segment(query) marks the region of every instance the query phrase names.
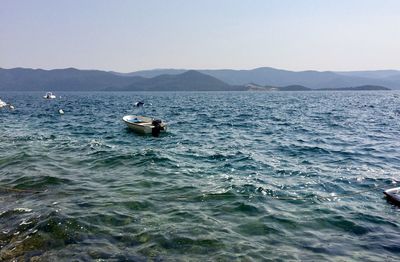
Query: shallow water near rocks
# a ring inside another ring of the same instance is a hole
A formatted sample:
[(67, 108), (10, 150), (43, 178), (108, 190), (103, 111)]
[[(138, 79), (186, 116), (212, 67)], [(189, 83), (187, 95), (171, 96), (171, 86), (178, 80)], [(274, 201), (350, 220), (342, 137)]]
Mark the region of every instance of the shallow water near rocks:
[[(101, 259), (106, 260), (223, 260), (395, 260), (400, 255), (400, 209), (385, 200), (382, 189), (399, 186), (400, 172), (400, 93), (392, 92), (281, 92), (259, 93), (244, 92), (222, 93), (59, 93), (61, 98), (44, 100), (41, 93), (0, 93), (1, 99), (15, 105), (16, 111), (0, 110), (0, 260), (36, 258), (61, 261)], [(145, 109), (147, 114), (169, 122), (169, 131), (157, 138), (134, 134), (122, 122), (122, 116), (134, 113), (133, 102), (144, 100), (153, 104)], [(58, 113), (61, 108), (65, 115)]]

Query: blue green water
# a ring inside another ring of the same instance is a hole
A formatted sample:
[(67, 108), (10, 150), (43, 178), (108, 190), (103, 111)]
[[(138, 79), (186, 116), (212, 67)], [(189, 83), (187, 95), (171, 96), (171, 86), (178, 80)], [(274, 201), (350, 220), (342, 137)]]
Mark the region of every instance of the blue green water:
[[(0, 110), (0, 260), (33, 259), (48, 261), (102, 260), (121, 261), (142, 261), (267, 260), (371, 260), (397, 260), (400, 255), (400, 209), (383, 198), (382, 188), (395, 187), (400, 177), (400, 96), (399, 92), (361, 92), (253, 93), (247, 92), (224, 93), (58, 93), (62, 98), (44, 101), (42, 93), (0, 93), (1, 100), (14, 103), (16, 111)], [(147, 108), (147, 114), (169, 122), (169, 131), (158, 138), (138, 135), (128, 130), (121, 120), (123, 116), (134, 112), (133, 103), (141, 99), (153, 104)], [(64, 116), (57, 113), (60, 108), (64, 110)]]

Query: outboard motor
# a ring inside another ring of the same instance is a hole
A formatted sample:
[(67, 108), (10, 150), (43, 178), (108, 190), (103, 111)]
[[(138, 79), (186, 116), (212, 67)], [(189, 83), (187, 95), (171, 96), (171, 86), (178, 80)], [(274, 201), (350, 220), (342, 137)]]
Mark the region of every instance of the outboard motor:
[(152, 129), (152, 134), (154, 137), (158, 137), (160, 133), (160, 132), (163, 128), (161, 126), (162, 121), (160, 120), (154, 120), (153, 119), (152, 124), (154, 127)]

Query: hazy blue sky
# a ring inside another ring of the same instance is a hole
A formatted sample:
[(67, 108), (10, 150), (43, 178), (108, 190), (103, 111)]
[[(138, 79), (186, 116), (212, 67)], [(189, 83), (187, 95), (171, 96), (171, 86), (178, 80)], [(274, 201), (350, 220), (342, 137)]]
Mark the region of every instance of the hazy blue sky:
[(400, 0), (394, 0), (197, 0), (157, 0), (129, 1), (115, 0), (111, 1), (89, 0), (0, 0), (0, 67), (7, 68), (17, 67), (50, 68), (75, 67), (85, 69), (98, 69), (128, 72), (142, 69), (161, 68), (222, 68), (245, 69), (268, 66), (292, 70), (335, 70), (400, 69)]

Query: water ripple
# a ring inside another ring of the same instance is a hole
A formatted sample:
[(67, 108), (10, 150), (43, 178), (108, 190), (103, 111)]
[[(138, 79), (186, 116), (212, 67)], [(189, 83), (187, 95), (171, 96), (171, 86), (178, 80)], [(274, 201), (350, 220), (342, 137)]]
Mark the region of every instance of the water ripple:
[[(16, 105), (16, 111), (0, 111), (0, 260), (42, 260), (46, 261), (81, 260), (141, 261), (156, 260), (223, 260), (255, 261), (272, 260), (340, 261), (355, 260), (397, 260), (400, 250), (399, 208), (383, 199), (382, 189), (399, 185), (400, 138), (399, 95), (395, 92), (359, 92), (255, 93), (249, 92), (217, 93), (61, 93), (62, 99), (44, 101), (39, 93), (5, 93), (0, 96)], [(166, 120), (171, 125), (168, 133), (157, 138), (137, 135), (126, 128), (121, 119), (123, 115), (132, 113), (134, 101), (143, 99), (157, 106), (147, 107), (147, 113)], [(57, 114), (61, 107), (65, 115)]]

